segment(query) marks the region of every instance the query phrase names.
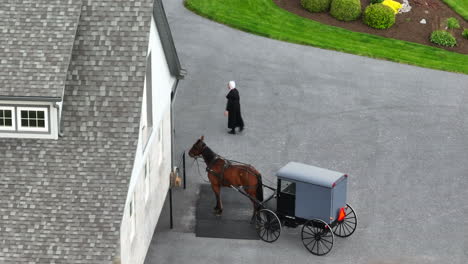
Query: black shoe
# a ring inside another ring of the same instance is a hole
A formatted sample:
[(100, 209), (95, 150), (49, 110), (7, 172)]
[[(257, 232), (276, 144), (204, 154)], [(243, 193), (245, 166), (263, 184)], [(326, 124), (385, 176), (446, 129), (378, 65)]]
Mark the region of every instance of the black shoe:
[(240, 127), (239, 132), (242, 132), (244, 129), (244, 127)]
[(233, 128), (232, 130), (227, 133), (231, 134), (236, 134), (235, 130)]

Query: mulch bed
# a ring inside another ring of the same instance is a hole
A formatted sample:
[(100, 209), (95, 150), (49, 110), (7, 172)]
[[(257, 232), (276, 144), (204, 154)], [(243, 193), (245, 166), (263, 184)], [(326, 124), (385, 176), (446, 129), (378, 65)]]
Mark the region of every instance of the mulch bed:
[[(468, 23), (459, 15), (440, 0), (409, 0), (409, 3), (412, 8), (409, 12), (396, 15), (396, 22), (390, 29), (380, 30), (371, 28), (364, 24), (361, 19), (349, 22), (343, 22), (336, 19), (327, 13), (311, 13), (304, 9), (300, 4), (301, 0), (273, 0), (278, 6), (288, 11), (307, 18), (326, 24), (343, 28), (353, 31), (367, 33), (421, 44), (440, 48), (464, 54), (468, 54), (468, 40), (464, 39), (461, 35), (463, 28), (468, 28)], [(430, 35), (435, 29), (445, 29), (445, 20), (450, 17), (456, 17), (460, 23), (461, 29), (453, 29), (452, 34), (457, 40), (457, 46), (451, 48), (438, 46), (429, 41)], [(361, 0), (362, 10), (370, 4), (370, 0)], [(420, 24), (421, 19), (425, 18), (428, 24)]]

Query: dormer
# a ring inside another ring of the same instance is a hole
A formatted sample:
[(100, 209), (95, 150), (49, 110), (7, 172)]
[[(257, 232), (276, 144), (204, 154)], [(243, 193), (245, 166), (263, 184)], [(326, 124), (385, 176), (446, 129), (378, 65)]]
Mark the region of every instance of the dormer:
[(12, 98), (0, 97), (0, 138), (40, 138), (57, 139), (59, 134), (60, 121), (61, 100), (48, 98), (37, 98), (37, 100), (30, 100), (33, 98)]
[(31, 14), (31, 6), (18, 5), (13, 9), (8, 10), (8, 15), (13, 20), (3, 29), (0, 41), (0, 92), (0, 138), (38, 138), (57, 139), (59, 135), (61, 113), (64, 92), (71, 55), (81, 11), (81, 1), (51, 2), (47, 1), (36, 5), (37, 12)]

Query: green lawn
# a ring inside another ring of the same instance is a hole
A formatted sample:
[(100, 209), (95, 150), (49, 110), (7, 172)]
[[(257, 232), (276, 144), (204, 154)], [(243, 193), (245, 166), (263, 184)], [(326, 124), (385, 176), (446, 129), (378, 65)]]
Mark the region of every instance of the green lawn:
[(409, 64), (430, 68), (468, 74), (468, 55), (465, 55), (415, 43), (403, 41), (367, 34), (354, 32), (337, 27), (322, 24), (290, 13), (276, 6), (272, 0), (186, 0), (185, 4), (187, 8), (205, 17), (242, 30), (271, 38), (328, 49)]
[(468, 0), (442, 0), (466, 20), (468, 20)]

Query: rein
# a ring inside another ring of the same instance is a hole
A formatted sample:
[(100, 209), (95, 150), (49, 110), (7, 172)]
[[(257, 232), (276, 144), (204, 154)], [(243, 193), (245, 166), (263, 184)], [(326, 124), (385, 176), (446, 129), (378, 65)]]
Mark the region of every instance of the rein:
[(210, 183), (210, 181), (205, 179), (202, 175), (200, 171), (200, 166), (198, 161), (199, 157), (199, 156), (195, 157), (194, 158), (194, 164), (196, 161), (197, 165), (197, 169), (199, 177), (206, 183)]

